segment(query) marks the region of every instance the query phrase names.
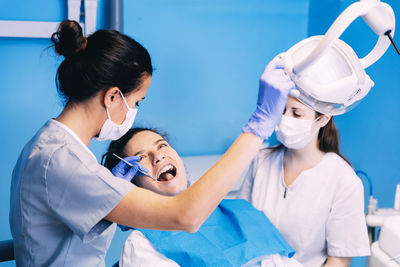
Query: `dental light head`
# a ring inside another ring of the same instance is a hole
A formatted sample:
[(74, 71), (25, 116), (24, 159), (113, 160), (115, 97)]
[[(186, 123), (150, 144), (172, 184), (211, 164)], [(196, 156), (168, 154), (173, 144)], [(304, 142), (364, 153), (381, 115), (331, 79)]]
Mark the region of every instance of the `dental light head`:
[[(391, 42), (397, 48), (393, 40), (395, 25), (395, 18), (392, 8), (388, 5), (377, 0), (362, 0), (349, 6), (333, 23), (325, 35), (321, 36), (313, 36), (298, 43), (281, 55), (285, 66), (285, 72), (289, 75), (296, 85), (297, 89), (290, 92), (291, 95), (318, 112), (328, 115), (337, 115), (345, 113), (355, 107), (368, 93), (374, 83), (364, 70), (374, 63), (385, 53)], [(338, 39), (347, 27), (360, 15), (379, 37), (375, 46), (365, 58), (359, 59), (353, 49), (343, 41)]]

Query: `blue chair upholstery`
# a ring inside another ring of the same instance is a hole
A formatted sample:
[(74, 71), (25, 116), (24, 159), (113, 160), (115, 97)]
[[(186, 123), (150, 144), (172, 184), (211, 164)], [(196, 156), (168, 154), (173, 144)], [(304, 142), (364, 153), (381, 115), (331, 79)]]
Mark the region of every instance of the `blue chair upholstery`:
[(15, 259), (14, 256), (14, 252), (13, 239), (9, 240), (0, 241), (0, 262), (10, 261)]

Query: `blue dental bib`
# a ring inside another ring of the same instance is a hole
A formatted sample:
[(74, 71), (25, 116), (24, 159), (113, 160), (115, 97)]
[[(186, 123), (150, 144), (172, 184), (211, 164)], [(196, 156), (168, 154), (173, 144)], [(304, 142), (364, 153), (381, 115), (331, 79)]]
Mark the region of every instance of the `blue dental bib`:
[(274, 254), (291, 257), (294, 255), (294, 251), (286, 242), (282, 236), (263, 213), (255, 208), (245, 200), (236, 199), (234, 200), (223, 200), (220, 204), (204, 223), (196, 233), (190, 233), (178, 231), (167, 231), (136, 229), (143, 233), (150, 241), (154, 246), (156, 250), (173, 260), (182, 266), (216, 266), (221, 267), (226, 266), (235, 267), (240, 266), (250, 261), (263, 256)]

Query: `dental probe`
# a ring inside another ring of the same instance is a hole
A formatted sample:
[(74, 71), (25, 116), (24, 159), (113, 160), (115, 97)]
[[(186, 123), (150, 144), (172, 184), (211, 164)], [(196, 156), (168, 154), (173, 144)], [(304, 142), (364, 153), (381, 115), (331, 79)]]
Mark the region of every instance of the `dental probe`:
[(396, 260), (400, 258), (400, 255), (396, 255), (398, 256), (395, 256), (389, 259), (390, 260)]
[[(114, 152), (113, 155), (128, 165), (128, 166), (133, 167), (133, 165), (132, 164), (121, 157), (117, 155)], [(158, 179), (154, 178), (148, 174), (138, 169), (137, 172), (144, 176), (146, 176), (150, 178), (155, 181), (158, 181), (156, 180)]]

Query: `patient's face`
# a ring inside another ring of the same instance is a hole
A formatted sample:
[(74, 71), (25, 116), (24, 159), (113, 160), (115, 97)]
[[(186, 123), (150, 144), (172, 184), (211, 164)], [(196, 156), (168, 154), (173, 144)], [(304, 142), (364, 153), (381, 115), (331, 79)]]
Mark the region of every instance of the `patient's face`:
[(141, 157), (139, 163), (149, 170), (149, 175), (158, 179), (158, 181), (154, 181), (148, 177), (139, 175), (134, 176), (133, 182), (138, 186), (145, 188), (157, 193), (165, 195), (177, 195), (186, 189), (187, 183), (185, 168), (181, 159), (177, 153), (168, 143), (163, 137), (151, 131), (143, 131), (134, 135), (129, 141), (125, 149), (125, 155), (131, 156), (134, 155)]

